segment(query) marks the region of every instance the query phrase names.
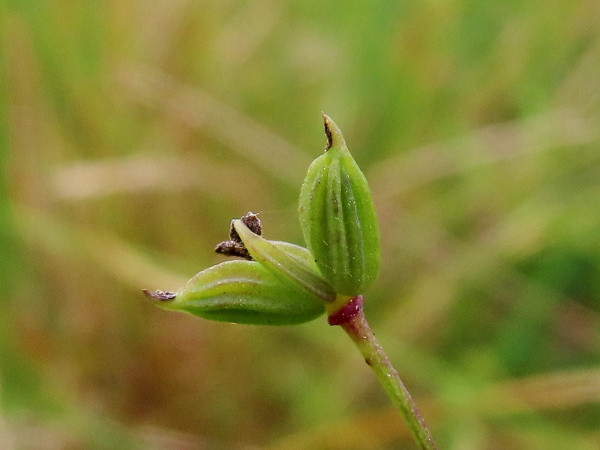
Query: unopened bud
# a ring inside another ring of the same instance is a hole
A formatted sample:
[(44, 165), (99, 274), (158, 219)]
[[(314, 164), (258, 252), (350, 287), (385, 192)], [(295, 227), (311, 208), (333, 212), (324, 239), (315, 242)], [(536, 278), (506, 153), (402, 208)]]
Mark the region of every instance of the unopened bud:
[(302, 186), (299, 204), (300, 221), (307, 245), (314, 257), (322, 275), (333, 287), (337, 293), (351, 296), (362, 294), (373, 282), (379, 270), (380, 250), (378, 226), (371, 194), (366, 179), (350, 153), (341, 132), (337, 126), (327, 115), (323, 115), (328, 143), (325, 153), (317, 158), (310, 166)]

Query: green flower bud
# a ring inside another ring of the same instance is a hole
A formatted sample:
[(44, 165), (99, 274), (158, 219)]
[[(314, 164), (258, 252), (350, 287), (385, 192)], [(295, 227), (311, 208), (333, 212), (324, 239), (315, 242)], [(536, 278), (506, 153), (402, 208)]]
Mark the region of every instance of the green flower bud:
[(306, 292), (313, 296), (325, 301), (332, 301), (336, 298), (336, 294), (330, 284), (324, 280), (319, 271), (310, 252), (306, 249), (289, 243), (266, 240), (249, 229), (241, 219), (233, 220), (233, 226), (252, 258), (263, 266), (282, 282), (287, 284), (292, 288)]
[(176, 293), (157, 291), (153, 293), (145, 291), (146, 295), (158, 301), (158, 306), (166, 309), (186, 312), (207, 319), (219, 321), (259, 325), (279, 325), (298, 324), (312, 320), (324, 313), (324, 304), (321, 299), (301, 289), (294, 289), (289, 283), (284, 283), (269, 270), (257, 262), (237, 260), (224, 262), (204, 270), (189, 280), (187, 284)]
[(338, 293), (351, 296), (363, 293), (373, 282), (379, 269), (380, 253), (378, 226), (371, 194), (366, 179), (348, 150), (341, 132), (337, 126), (328, 116), (324, 114), (325, 131), (328, 141), (326, 151), (312, 163), (304, 180), (301, 191), (299, 205), (300, 222), (307, 245), (313, 256), (320, 271)]

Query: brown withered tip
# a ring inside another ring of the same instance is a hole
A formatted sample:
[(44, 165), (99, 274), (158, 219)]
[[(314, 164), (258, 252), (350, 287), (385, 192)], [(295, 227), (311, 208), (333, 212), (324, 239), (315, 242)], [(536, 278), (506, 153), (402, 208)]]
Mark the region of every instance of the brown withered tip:
[(336, 146), (345, 145), (345, 141), (340, 129), (330, 117), (326, 114), (322, 112), (322, 116), (324, 121), (325, 133), (327, 137), (327, 146), (325, 150), (327, 152), (331, 147)]
[[(262, 225), (260, 220), (257, 214), (250, 212), (246, 214), (239, 218), (254, 234), (261, 236), (262, 234)], [(233, 241), (241, 244), (242, 241), (239, 235), (235, 229), (234, 224), (235, 220), (232, 220), (230, 224), (230, 239)]]
[[(215, 252), (226, 256), (239, 257), (249, 260), (253, 260), (248, 251), (245, 247), (239, 235), (235, 229), (234, 224), (235, 220), (232, 220), (230, 227), (230, 240), (219, 243), (215, 248)], [(250, 212), (240, 218), (240, 220), (255, 234), (262, 235), (262, 226), (257, 214)]]
[(253, 213), (249, 212), (240, 218), (241, 221), (254, 233), (258, 235), (262, 235), (262, 225), (260, 219), (258, 218), (258, 214)]
[(331, 130), (328, 123), (330, 119), (329, 118), (325, 113), (322, 113), (324, 124), (325, 133), (327, 138), (327, 144), (325, 150), (326, 151), (327, 151), (332, 147), (333, 141)]
[(238, 257), (250, 260), (254, 259), (250, 255), (248, 251), (243, 244), (244, 243), (233, 241), (235, 240), (230, 240), (219, 243), (216, 247), (214, 251), (219, 254), (223, 254), (225, 256)]
[(151, 292), (145, 289), (142, 289), (143, 293), (149, 298), (160, 301), (167, 301), (172, 300), (176, 298), (176, 294), (172, 292), (168, 291), (157, 290), (153, 292)]

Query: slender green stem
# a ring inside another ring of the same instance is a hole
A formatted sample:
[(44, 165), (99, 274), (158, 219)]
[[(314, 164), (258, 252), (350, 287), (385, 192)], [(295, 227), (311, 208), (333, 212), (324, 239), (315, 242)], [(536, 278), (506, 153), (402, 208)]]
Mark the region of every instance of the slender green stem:
[(348, 304), (335, 314), (329, 316), (329, 324), (334, 325), (340, 325), (355, 343), (367, 363), (373, 371), (405, 421), (416, 443), (424, 450), (433, 450), (438, 448), (421, 414), (392, 364), (374, 335), (362, 311), (362, 296), (356, 296)]

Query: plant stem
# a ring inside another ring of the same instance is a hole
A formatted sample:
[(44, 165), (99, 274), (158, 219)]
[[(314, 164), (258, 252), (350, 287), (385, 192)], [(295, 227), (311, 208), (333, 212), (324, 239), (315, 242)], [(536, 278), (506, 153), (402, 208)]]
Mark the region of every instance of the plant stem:
[(363, 300), (361, 295), (353, 298), (339, 310), (329, 316), (329, 325), (340, 325), (356, 345), (367, 363), (376, 375), (385, 390), (405, 421), (416, 443), (424, 450), (434, 450), (438, 448), (421, 414), (392, 364), (374, 335), (364, 315), (362, 308)]

